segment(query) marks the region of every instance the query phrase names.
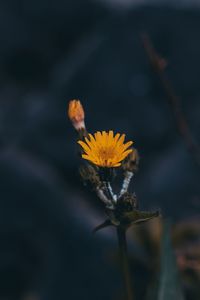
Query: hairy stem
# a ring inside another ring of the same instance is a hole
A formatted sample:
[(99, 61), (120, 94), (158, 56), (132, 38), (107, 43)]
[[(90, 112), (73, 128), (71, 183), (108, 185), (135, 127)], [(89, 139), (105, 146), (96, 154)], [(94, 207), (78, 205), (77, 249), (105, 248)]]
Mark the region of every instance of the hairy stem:
[(115, 204), (117, 199), (116, 195), (113, 193), (112, 188), (109, 181), (106, 181), (104, 182), (108, 196), (112, 203)]
[(129, 267), (127, 252), (126, 230), (125, 228), (121, 226), (117, 226), (117, 234), (119, 247), (119, 251), (121, 267), (124, 283), (125, 294), (126, 300), (133, 300), (133, 294), (132, 289), (130, 272)]

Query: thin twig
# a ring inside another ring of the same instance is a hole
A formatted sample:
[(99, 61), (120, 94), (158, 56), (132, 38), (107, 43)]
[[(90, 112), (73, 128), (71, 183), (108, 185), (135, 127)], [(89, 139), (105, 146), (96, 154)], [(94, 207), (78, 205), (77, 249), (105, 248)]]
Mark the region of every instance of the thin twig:
[(117, 233), (119, 248), (120, 259), (121, 267), (123, 275), (125, 292), (126, 296), (126, 300), (133, 300), (133, 296), (131, 280), (129, 265), (128, 261), (127, 250), (126, 231), (126, 229), (125, 228), (121, 226), (117, 226)]
[(172, 86), (164, 71), (167, 64), (166, 63), (165, 59), (164, 59), (158, 55), (149, 36), (144, 32), (141, 36), (143, 44), (145, 50), (149, 60), (152, 66), (159, 77), (159, 78), (168, 98), (168, 100), (176, 122), (177, 128), (185, 143), (195, 162), (200, 166), (200, 147), (198, 143), (193, 136), (185, 116), (182, 109), (181, 104), (180, 98), (176, 95)]

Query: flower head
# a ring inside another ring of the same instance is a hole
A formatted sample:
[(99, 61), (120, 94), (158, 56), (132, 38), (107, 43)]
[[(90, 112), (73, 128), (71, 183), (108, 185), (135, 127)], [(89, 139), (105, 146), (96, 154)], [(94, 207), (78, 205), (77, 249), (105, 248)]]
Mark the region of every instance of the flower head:
[(80, 101), (78, 100), (71, 100), (69, 103), (68, 112), (68, 116), (71, 121), (73, 125), (76, 130), (81, 130), (79, 129), (85, 128), (84, 118), (85, 116), (83, 107)]
[(83, 153), (81, 157), (87, 160), (100, 167), (116, 167), (120, 166), (122, 161), (127, 157), (127, 155), (133, 151), (132, 149), (127, 149), (134, 143), (131, 141), (124, 143), (125, 138), (125, 134), (120, 135), (118, 132), (114, 137), (113, 131), (106, 132), (106, 131), (101, 132), (97, 131), (94, 135), (88, 134), (89, 138), (85, 137), (85, 141), (78, 140), (78, 142), (82, 147), (84, 151), (84, 155)]

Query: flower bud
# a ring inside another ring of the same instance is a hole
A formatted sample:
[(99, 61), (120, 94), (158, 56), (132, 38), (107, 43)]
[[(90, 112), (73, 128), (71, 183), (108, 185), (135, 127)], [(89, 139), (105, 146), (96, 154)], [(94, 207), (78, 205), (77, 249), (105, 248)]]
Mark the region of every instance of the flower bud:
[(78, 100), (72, 100), (69, 102), (68, 111), (68, 116), (74, 127), (77, 131), (82, 130), (80, 129), (85, 129), (85, 125), (84, 118), (85, 116), (83, 107), (80, 101)]
[(125, 161), (123, 162), (123, 166), (122, 166), (125, 171), (132, 172), (134, 173), (137, 172), (139, 163), (139, 155), (137, 149), (133, 148), (132, 148), (133, 150), (127, 157)]

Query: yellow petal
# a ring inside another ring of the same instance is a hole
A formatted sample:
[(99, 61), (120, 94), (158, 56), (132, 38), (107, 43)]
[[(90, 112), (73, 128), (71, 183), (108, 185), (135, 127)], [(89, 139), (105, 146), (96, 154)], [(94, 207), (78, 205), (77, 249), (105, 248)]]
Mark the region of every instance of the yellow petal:
[(104, 131), (102, 132), (98, 131), (93, 135), (89, 133), (89, 138), (86, 137), (84, 142), (82, 141), (77, 141), (82, 147), (85, 153), (81, 156), (85, 159), (99, 166), (106, 167), (117, 167), (121, 165), (121, 161), (125, 159), (129, 153), (130, 153), (134, 150), (128, 148), (132, 145), (132, 141), (124, 143), (125, 138), (125, 134), (120, 135), (118, 132), (115, 136), (112, 130), (108, 132)]

